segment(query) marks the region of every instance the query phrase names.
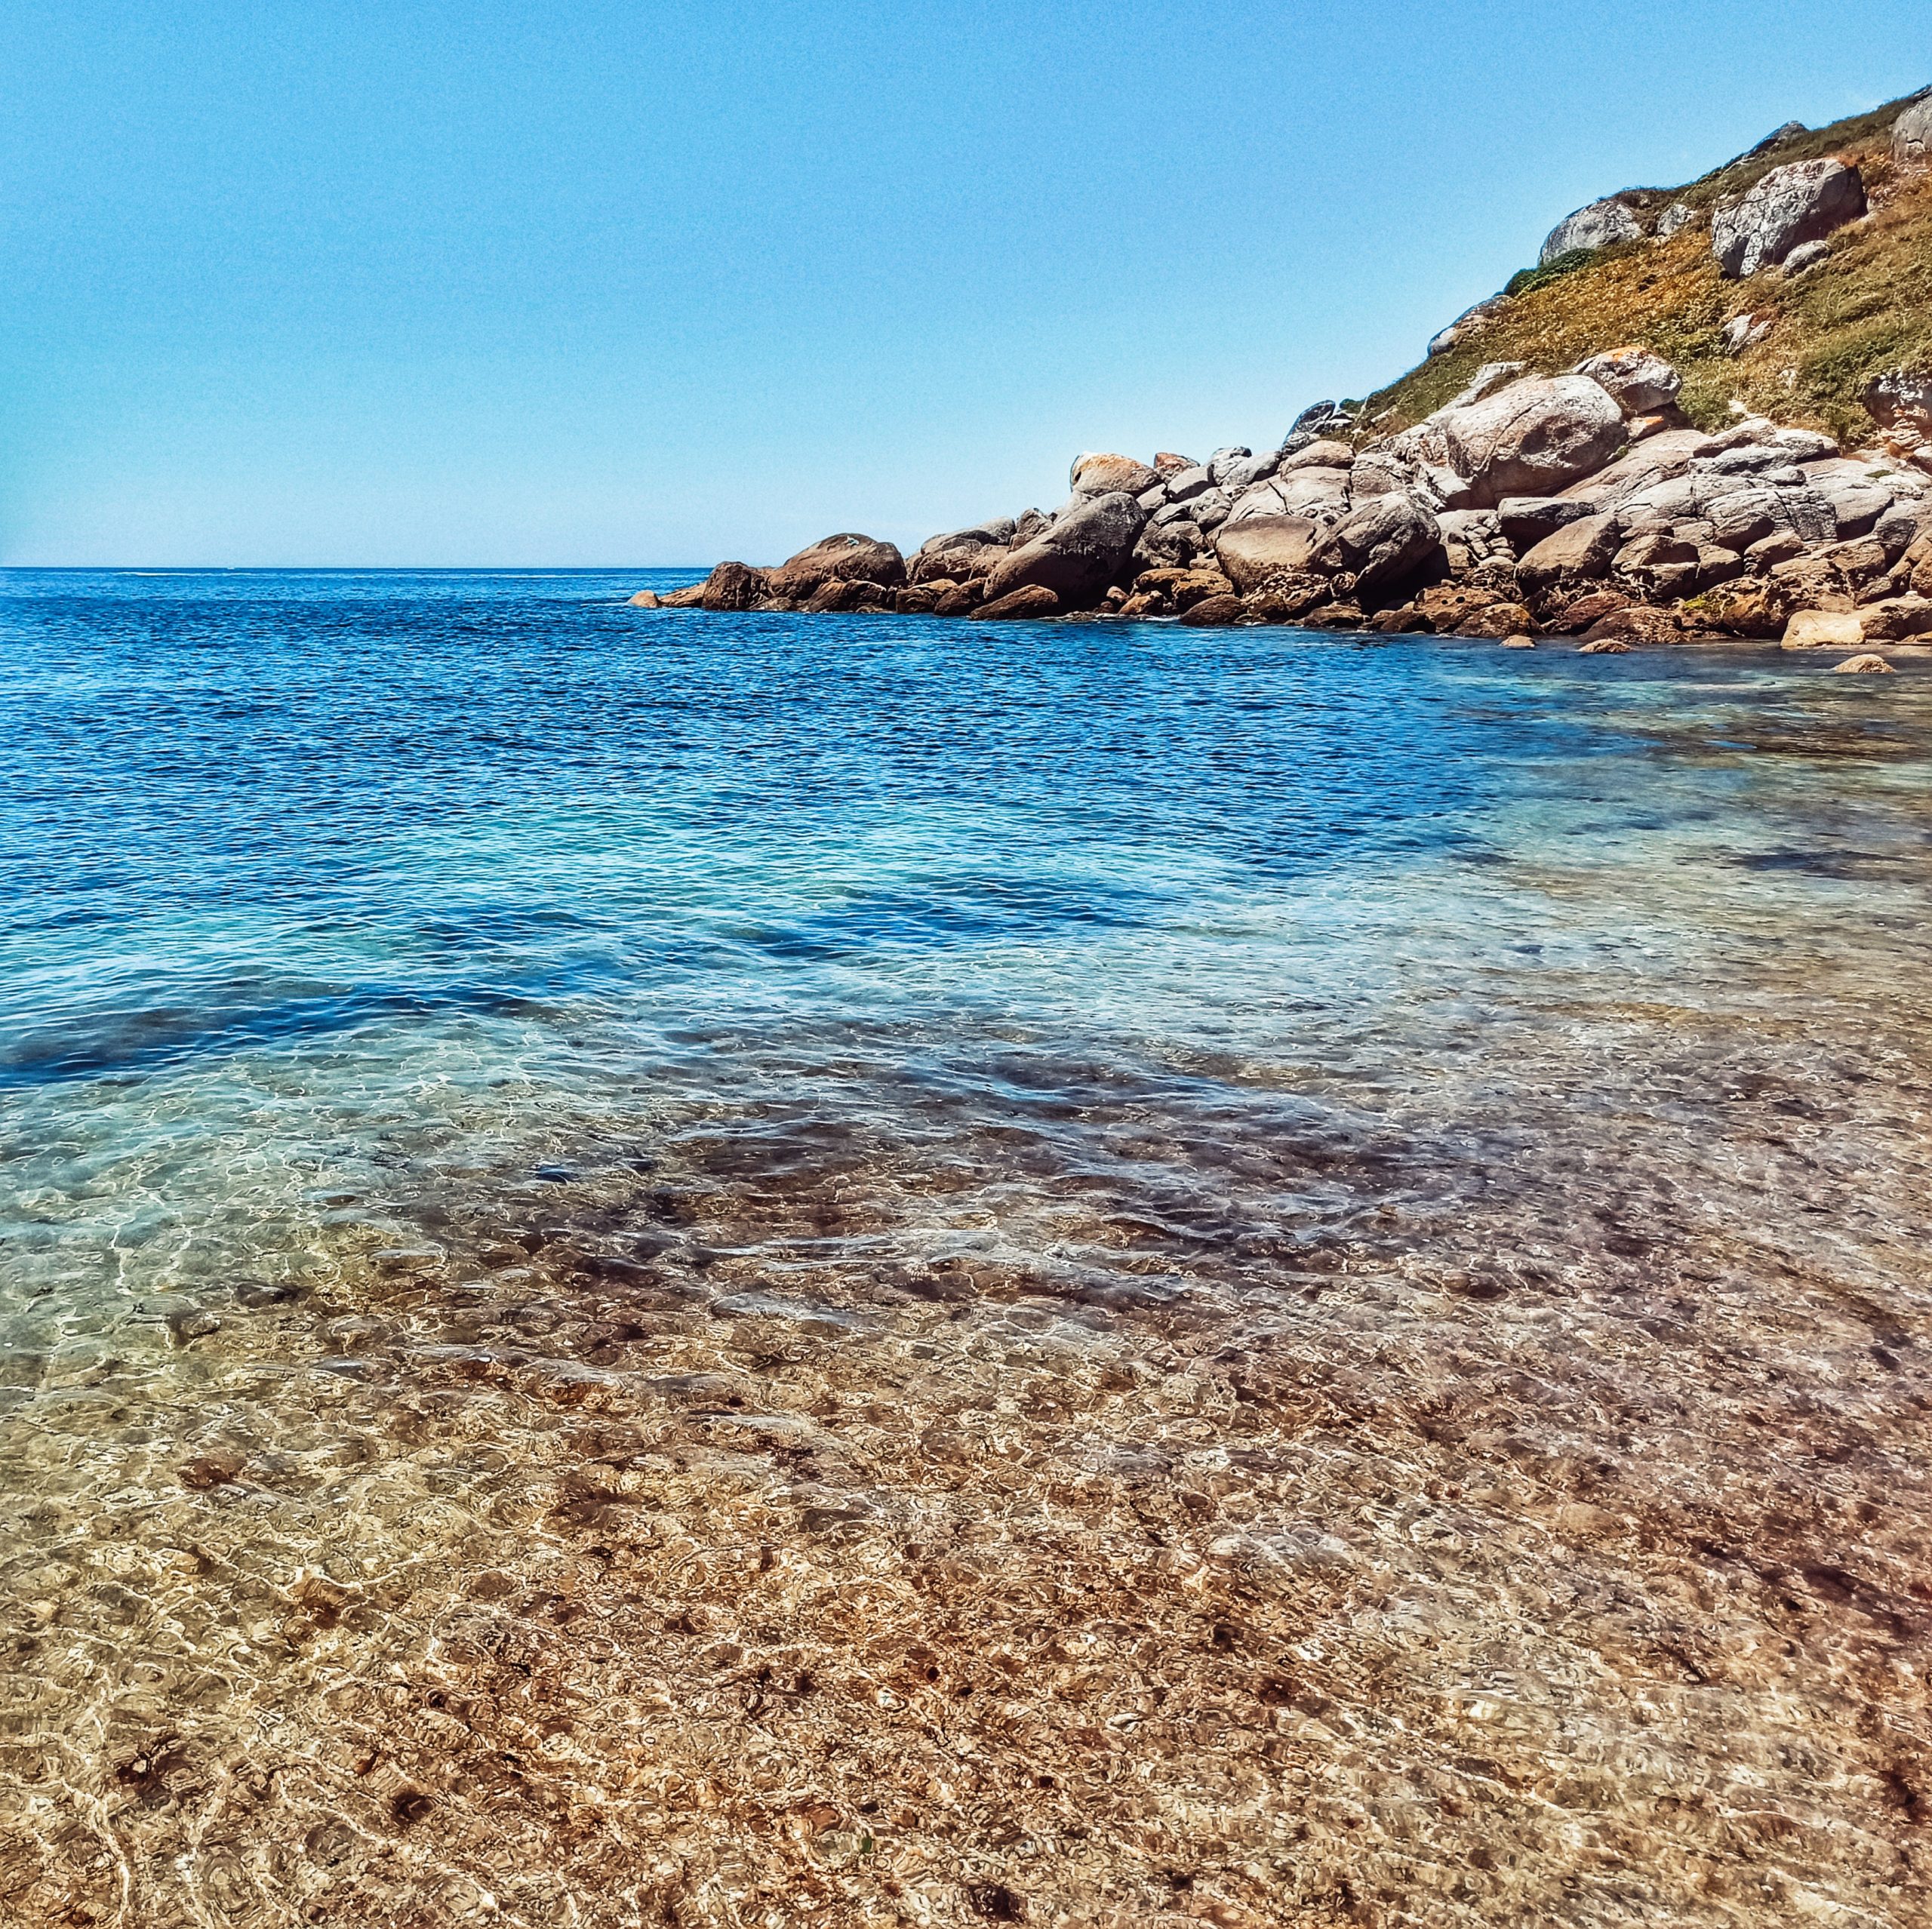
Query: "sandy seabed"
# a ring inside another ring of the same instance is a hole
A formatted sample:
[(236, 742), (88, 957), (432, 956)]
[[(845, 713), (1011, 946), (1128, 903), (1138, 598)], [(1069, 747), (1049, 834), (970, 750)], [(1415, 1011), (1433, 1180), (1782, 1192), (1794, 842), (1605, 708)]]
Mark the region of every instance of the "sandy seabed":
[[(1448, 1139), (1277, 1091), (1228, 1066), (1177, 1069), (1164, 1092), (1014, 1049), (1006, 1123), (928, 1093), (904, 1121), (839, 1119), (804, 1099), (659, 1117), (647, 1152), (478, 1204), (473, 1186), (418, 1192), (413, 1238), (346, 1201), (291, 1276), (149, 1307), (150, 1341), (99, 1358), (8, 1430), (0, 1920), (24, 1924), (1918, 1924), (1932, 1890), (1923, 1063), (1871, 1040), (1871, 1008), (1825, 986), (1806, 1019), (1750, 1023), (1663, 1008), (1553, 1013), (1472, 1081)], [(1513, 1124), (1512, 1091), (1538, 1094), (1534, 1128)]]

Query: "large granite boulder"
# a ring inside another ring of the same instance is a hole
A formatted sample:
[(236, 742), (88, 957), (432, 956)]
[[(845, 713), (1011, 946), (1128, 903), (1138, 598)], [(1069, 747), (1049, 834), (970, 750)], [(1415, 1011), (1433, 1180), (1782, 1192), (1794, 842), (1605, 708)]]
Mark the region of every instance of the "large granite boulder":
[(1783, 263), (1794, 250), (1806, 243), (1821, 239), (1867, 211), (1863, 181), (1858, 171), (1832, 158), (1798, 162), (1773, 170), (1743, 195), (1720, 202), (1712, 215), (1712, 251), (1723, 274), (1732, 278), (1746, 278)]
[(1392, 494), (1370, 497), (1327, 531), (1313, 560), (1318, 570), (1355, 576), (1357, 598), (1377, 594), (1409, 580), (1441, 547), (1441, 532), (1434, 514), (1406, 494)]
[[(1868, 383), (1860, 397), (1864, 406), (1875, 423), (1884, 428), (1905, 428), (1920, 437), (1932, 435), (1932, 373), (1913, 373), (1901, 368), (1882, 372)], [(1926, 104), (1932, 106), (1932, 96)]]
[(906, 582), (906, 571), (902, 554), (894, 545), (857, 534), (844, 533), (828, 537), (792, 556), (768, 577), (771, 595), (793, 601), (808, 598), (827, 581), (863, 582), (894, 588)]
[(1564, 254), (1581, 250), (1592, 250), (1640, 238), (1644, 230), (1632, 210), (1619, 198), (1611, 197), (1594, 202), (1570, 214), (1552, 230), (1544, 242), (1540, 255), (1540, 265), (1547, 266)]
[(1618, 522), (1614, 514), (1589, 515), (1566, 524), (1529, 549), (1517, 564), (1518, 578), (1527, 589), (1541, 593), (1561, 583), (1595, 579), (1607, 574), (1622, 544)]
[(1627, 416), (1645, 416), (1673, 407), (1681, 389), (1681, 377), (1670, 364), (1648, 349), (1633, 345), (1595, 355), (1580, 364), (1574, 372), (1595, 381), (1611, 395)]
[(1440, 476), (1444, 471), (1460, 483), (1447, 489), (1444, 507), (1491, 508), (1506, 497), (1550, 495), (1596, 472), (1615, 455), (1626, 438), (1623, 411), (1606, 389), (1588, 377), (1574, 374), (1520, 380), (1467, 407), (1444, 408), (1395, 439), (1395, 451)]
[(715, 568), (704, 584), (700, 607), (710, 612), (731, 612), (747, 611), (771, 594), (764, 573), (737, 561), (721, 562)]
[(1044, 532), (1011, 552), (997, 564), (987, 580), (986, 597), (989, 603), (1029, 584), (1051, 590), (1066, 609), (1091, 608), (1128, 565), (1148, 518), (1133, 494), (1117, 491), (1075, 500)]
[(1075, 497), (1091, 497), (1121, 491), (1137, 497), (1161, 485), (1164, 479), (1157, 470), (1129, 457), (1105, 453), (1087, 453), (1077, 457), (1070, 469), (1070, 485)]
[(1307, 516), (1276, 514), (1253, 516), (1237, 522), (1231, 518), (1215, 538), (1214, 548), (1222, 570), (1244, 595), (1278, 574), (1308, 572), (1318, 547), (1326, 533), (1326, 526)]
[(1004, 554), (1011, 542), (1016, 526), (1013, 518), (995, 518), (970, 528), (946, 532), (928, 539), (915, 553), (907, 568), (910, 581), (916, 584), (948, 579), (957, 581), (986, 574)]
[(1901, 167), (1915, 169), (1932, 167), (1932, 92), (1921, 96), (1906, 109), (1894, 125), (1891, 148), (1893, 160)]

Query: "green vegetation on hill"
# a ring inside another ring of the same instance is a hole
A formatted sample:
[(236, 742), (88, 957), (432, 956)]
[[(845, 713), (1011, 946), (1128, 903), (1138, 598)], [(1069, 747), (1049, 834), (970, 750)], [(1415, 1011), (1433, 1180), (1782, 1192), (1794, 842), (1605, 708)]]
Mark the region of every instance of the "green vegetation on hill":
[[(1832, 236), (1829, 260), (1794, 280), (1773, 270), (1740, 282), (1723, 278), (1712, 255), (1707, 220), (1664, 240), (1649, 239), (1568, 256), (1517, 276), (1491, 313), (1472, 324), (1455, 344), (1367, 400), (1365, 423), (1377, 436), (1407, 426), (1451, 399), (1484, 363), (1520, 361), (1535, 373), (1558, 373), (1590, 355), (1632, 343), (1649, 346), (1672, 361), (1684, 377), (1681, 407), (1700, 426), (1721, 426), (1733, 401), (1785, 423), (1819, 427), (1854, 445), (1872, 432), (1860, 395), (1872, 376), (1895, 368), (1932, 371), (1932, 173), (1903, 174), (1890, 158), (1890, 132), (1903, 103), (1896, 103), (1740, 158), (1678, 190), (1637, 189), (1621, 195), (1648, 224), (1673, 200), (1707, 211), (1720, 197), (1741, 193), (1776, 166), (1829, 155), (1859, 166), (1873, 214)], [(1772, 321), (1767, 338), (1739, 355), (1727, 352), (1721, 331), (1738, 315)]]

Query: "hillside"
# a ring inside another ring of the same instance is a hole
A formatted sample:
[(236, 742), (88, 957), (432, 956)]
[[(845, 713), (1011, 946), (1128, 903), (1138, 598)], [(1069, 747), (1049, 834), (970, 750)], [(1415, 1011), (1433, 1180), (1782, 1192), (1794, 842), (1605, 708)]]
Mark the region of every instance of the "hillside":
[[(1367, 400), (1364, 429), (1380, 436), (1407, 427), (1451, 400), (1486, 363), (1523, 362), (1531, 373), (1552, 374), (1625, 343), (1642, 342), (1672, 362), (1684, 379), (1679, 405), (1694, 425), (1713, 430), (1730, 420), (1732, 401), (1789, 425), (1820, 429), (1850, 446), (1869, 438), (1872, 425), (1860, 396), (1875, 375), (1900, 367), (1932, 371), (1932, 173), (1901, 169), (1891, 156), (1892, 131), (1905, 101), (1822, 128), (1788, 134), (1679, 189), (1632, 189), (1618, 194), (1652, 232), (1644, 238), (1594, 251), (1579, 251), (1517, 276), (1494, 309), (1472, 321), (1450, 346)], [(1776, 168), (1827, 156), (1859, 168), (1873, 214), (1832, 237), (1829, 260), (1795, 281), (1766, 275), (1727, 281), (1712, 257), (1708, 219), (1697, 219), (1666, 240), (1654, 238), (1657, 217), (1675, 202), (1705, 217), (1721, 198), (1740, 195)], [(1773, 325), (1761, 343), (1734, 355), (1723, 341), (1724, 325), (1740, 315)]]

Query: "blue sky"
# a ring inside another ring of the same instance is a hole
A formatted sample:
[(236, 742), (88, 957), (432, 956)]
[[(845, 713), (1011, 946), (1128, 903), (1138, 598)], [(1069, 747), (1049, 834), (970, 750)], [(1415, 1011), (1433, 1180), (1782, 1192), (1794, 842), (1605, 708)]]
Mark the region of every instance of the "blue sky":
[(1431, 331), (1523, 266), (1564, 212), (1617, 186), (1688, 179), (1791, 117), (1818, 124), (1932, 82), (1925, 0), (1567, 5), (1507, 0), (1149, 5), (1140, 0), (645, 5), (585, 1), (11, 0), (0, 20), (8, 106), (0, 121), (0, 561), (18, 564), (642, 565), (774, 559), (838, 528), (899, 539), (1060, 498), (1074, 453), (1270, 443), (1306, 401), (1369, 390), (1417, 359)]

